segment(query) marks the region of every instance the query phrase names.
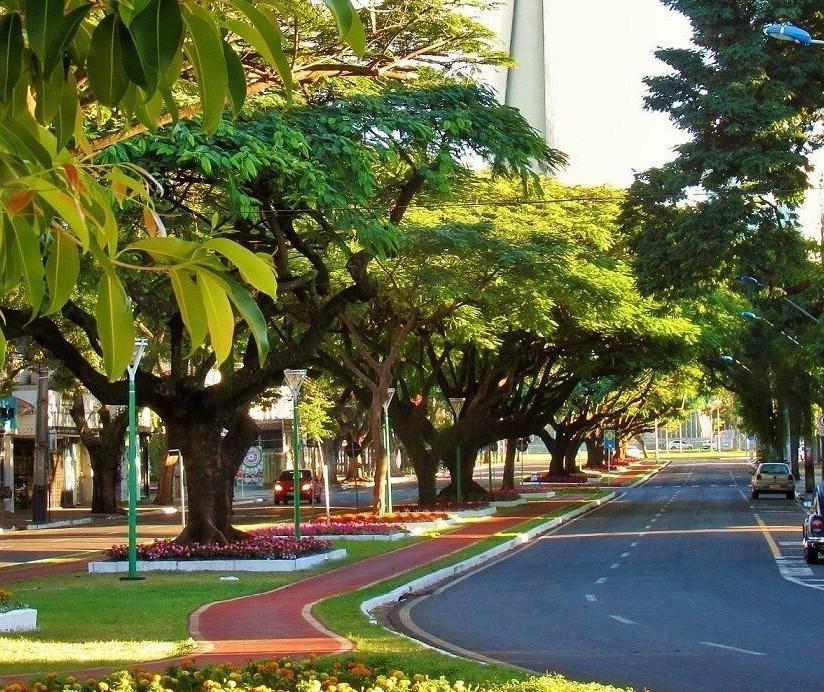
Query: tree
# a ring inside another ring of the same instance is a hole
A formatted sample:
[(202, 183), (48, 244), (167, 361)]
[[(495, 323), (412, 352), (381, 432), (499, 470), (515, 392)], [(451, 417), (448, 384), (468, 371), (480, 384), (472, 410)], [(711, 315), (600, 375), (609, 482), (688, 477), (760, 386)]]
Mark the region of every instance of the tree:
[[(182, 2), (178, 0), (138, 0), (127, 4), (78, 0), (3, 0), (0, 21), (0, 180), (3, 186), (0, 222), (0, 283), (36, 316), (56, 313), (66, 304), (78, 278), (81, 254), (100, 270), (94, 319), (107, 378), (118, 379), (132, 356), (134, 331), (131, 308), (120, 274), (123, 269), (173, 272), (175, 267), (199, 265), (210, 272), (198, 288), (225, 303), (227, 291), (221, 281), (231, 267), (243, 266), (243, 279), (274, 296), (275, 286), (271, 268), (230, 240), (192, 245), (186, 254), (168, 252), (150, 267), (125, 261), (111, 201), (138, 200), (145, 206), (146, 232), (151, 236), (161, 233), (150, 197), (151, 180), (128, 165), (104, 169), (89, 159), (92, 149), (84, 130), (84, 112), (116, 113), (123, 128), (135, 121), (154, 131), (164, 107), (175, 121), (180, 114), (175, 91), (183, 74), (194, 75), (198, 97), (193, 107), (202, 114), (204, 132), (216, 130), (227, 103), (237, 115), (246, 96), (246, 73), (237, 52), (241, 44), (251, 48), (275, 69), (288, 89), (292, 76), (274, 13), (261, 3), (238, 0), (223, 4)], [(329, 0), (342, 37), (359, 56), (365, 50), (365, 35), (359, 18), (347, 0)], [(224, 310), (209, 332), (216, 341), (227, 327)], [(174, 246), (174, 239), (153, 238), (155, 246)], [(0, 331), (0, 362), (5, 355), (6, 336)], [(257, 315), (246, 315), (254, 332)], [(218, 348), (220, 361), (228, 355)]]
[[(672, 70), (666, 74), (645, 79), (650, 91), (645, 103), (649, 109), (669, 114), (674, 123), (690, 137), (688, 142), (677, 147), (675, 160), (640, 174), (630, 189), (622, 224), (632, 232), (640, 285), (645, 292), (695, 294), (714, 284), (727, 282), (737, 273), (753, 273), (769, 281), (804, 260), (806, 250), (797, 229), (796, 208), (807, 186), (808, 154), (821, 144), (812, 134), (824, 103), (824, 63), (815, 51), (803, 52), (764, 37), (758, 27), (785, 17), (821, 31), (819, 4), (807, 0), (755, 2), (744, 0), (721, 3), (701, 0), (671, 0), (665, 4), (686, 15), (692, 23), (694, 48), (662, 49), (655, 54)], [(660, 271), (664, 267), (677, 267), (679, 271)]]
[[(231, 237), (246, 253), (271, 257), (281, 291), (276, 302), (267, 291), (258, 291), (252, 301), (236, 290), (237, 275), (217, 278), (228, 299), (209, 305), (210, 295), (194, 290), (194, 281), (212, 280), (208, 267), (193, 262), (175, 270), (173, 286), (144, 276), (125, 285), (139, 310), (140, 323), (152, 334), (153, 352), (137, 375), (138, 403), (152, 408), (164, 421), (169, 447), (183, 450), (190, 501), (189, 523), (179, 541), (225, 541), (238, 534), (230, 522), (235, 473), (257, 431), (247, 407), (268, 388), (281, 383), (283, 369), (308, 364), (330, 331), (352, 306), (373, 299), (376, 285), (369, 268), (375, 257), (385, 257), (396, 244), (398, 226), (414, 197), (425, 187), (436, 193), (467, 174), (462, 159), (469, 153), (488, 161), (495, 171), (529, 179), (532, 161), (552, 162), (555, 157), (515, 110), (499, 105), (489, 91), (467, 85), (418, 90), (401, 87), (311, 107), (267, 111), (221, 124), (213, 136), (206, 135), (199, 127), (179, 122), (160, 136), (137, 138), (108, 148), (110, 160), (133, 160), (164, 184), (163, 208), (175, 212), (167, 224), (170, 236), (133, 242), (130, 248), (161, 264), (167, 252), (192, 253), (225, 217), (231, 220)], [(77, 344), (65, 335), (73, 324), (94, 349), (99, 337), (85, 305), (71, 303), (56, 317), (29, 318), (23, 311), (6, 310), (8, 328), (29, 334), (58, 357), (100, 401), (123, 403), (127, 389), (125, 378), (111, 384), (98, 367), (99, 360), (83, 358)], [(256, 328), (212, 329), (214, 307), (221, 308), (229, 321), (228, 303), (230, 298), (243, 316), (256, 322)], [(206, 386), (206, 375), (222, 359), (220, 383)], [(206, 329), (213, 333), (213, 350), (200, 348)], [(230, 431), (218, 446), (221, 427)]]

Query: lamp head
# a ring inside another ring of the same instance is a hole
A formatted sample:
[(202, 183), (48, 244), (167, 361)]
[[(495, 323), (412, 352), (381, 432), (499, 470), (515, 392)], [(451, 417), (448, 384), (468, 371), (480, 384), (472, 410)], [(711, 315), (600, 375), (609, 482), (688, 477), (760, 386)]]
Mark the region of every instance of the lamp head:
[(456, 420), (460, 415), (460, 414), (465, 402), (465, 397), (453, 397), (449, 398), (449, 402)]
[(789, 24), (770, 24), (764, 27), (763, 32), (766, 36), (773, 39), (805, 45), (810, 45), (813, 41), (812, 37), (807, 31)]
[(736, 281), (749, 284), (760, 287), (762, 284), (757, 278), (751, 275), (739, 275), (735, 277)]
[(729, 363), (733, 363), (737, 360), (732, 356), (727, 354), (720, 356), (720, 360), (722, 360)]
[(284, 369), (284, 378), (287, 385), (292, 393), (293, 397), (297, 397), (300, 391), (302, 384), (307, 376), (307, 369)]
[(749, 311), (740, 311), (740, 316), (748, 320), (753, 321), (757, 321), (761, 318), (753, 312)]
[(394, 396), (396, 389), (391, 387), (387, 389), (386, 395), (384, 399), (383, 406), (384, 410), (387, 411), (392, 400)]

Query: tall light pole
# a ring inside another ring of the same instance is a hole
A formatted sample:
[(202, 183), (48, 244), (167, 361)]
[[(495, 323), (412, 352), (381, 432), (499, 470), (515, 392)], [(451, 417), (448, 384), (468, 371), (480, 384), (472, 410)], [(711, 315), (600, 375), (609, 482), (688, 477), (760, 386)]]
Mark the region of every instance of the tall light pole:
[(384, 430), (384, 447), (387, 461), (386, 468), (386, 508), (389, 513), (393, 513), (391, 475), (391, 435), (388, 412), (391, 401), (395, 393), (395, 388), (388, 388), (383, 402)]
[(40, 524), (47, 522), (48, 498), (49, 441), (48, 428), (48, 408), (49, 372), (48, 367), (42, 364), (38, 367), (37, 402), (35, 416), (35, 448), (33, 474), (32, 523)]
[(128, 413), (129, 417), (128, 481), (129, 520), (128, 535), (128, 574), (123, 580), (138, 580), (144, 578), (137, 575), (136, 513), (137, 493), (137, 470), (136, 466), (137, 450), (136, 396), (135, 383), (136, 373), (148, 343), (146, 338), (137, 338), (134, 343), (135, 349), (132, 362), (127, 365), (129, 380)]
[(292, 394), (293, 406), (293, 486), (294, 520), (294, 534), (296, 539), (301, 539), (300, 524), (300, 500), (301, 478), (299, 462), (301, 445), (300, 438), (299, 398), (301, 387), (308, 372), (304, 369), (284, 369), (284, 376), (285, 381)]
[[(462, 463), (460, 443), (456, 443), (456, 501), (460, 503), (462, 500)], [(456, 425), (466, 399), (462, 397), (453, 397), (448, 400), (453, 413), (455, 426)]]
[(780, 329), (770, 321), (763, 317), (751, 311), (743, 311), (739, 313), (741, 317), (750, 321), (759, 322), (763, 322), (779, 333), (795, 346), (803, 346), (797, 339), (786, 332)]

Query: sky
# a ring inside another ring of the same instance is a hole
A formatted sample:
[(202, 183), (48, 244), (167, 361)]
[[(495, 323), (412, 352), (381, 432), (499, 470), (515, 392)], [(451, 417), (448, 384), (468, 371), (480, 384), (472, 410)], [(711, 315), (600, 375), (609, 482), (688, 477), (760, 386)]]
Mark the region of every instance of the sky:
[[(642, 80), (646, 76), (664, 73), (669, 69), (653, 55), (658, 47), (690, 47), (691, 27), (686, 17), (664, 6), (660, 0), (545, 0), (549, 20), (545, 35), (549, 60), (549, 106), (553, 128), (552, 144), (569, 155), (570, 165), (558, 175), (563, 182), (574, 184), (610, 184), (624, 188), (632, 182), (634, 172), (659, 165), (674, 157), (673, 148), (687, 137), (672, 125), (666, 114), (649, 112), (642, 103), (647, 89)], [(800, 214), (805, 233), (820, 239), (820, 221), (824, 191), (810, 190)], [(821, 188), (824, 171), (824, 151), (813, 158), (817, 170), (810, 177)], [(538, 2), (542, 0), (517, 0), (521, 2)]]

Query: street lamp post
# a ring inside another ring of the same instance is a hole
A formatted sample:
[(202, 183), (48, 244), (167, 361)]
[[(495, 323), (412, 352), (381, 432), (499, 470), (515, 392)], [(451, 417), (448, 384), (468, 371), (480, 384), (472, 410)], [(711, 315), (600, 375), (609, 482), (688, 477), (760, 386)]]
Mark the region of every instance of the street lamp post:
[(137, 470), (136, 466), (137, 448), (136, 396), (135, 379), (139, 364), (143, 356), (148, 342), (146, 338), (137, 338), (134, 343), (135, 348), (133, 360), (127, 367), (129, 381), (128, 404), (129, 427), (128, 470), (128, 498), (129, 502), (128, 511), (129, 524), (128, 529), (128, 573), (124, 580), (138, 580), (144, 578), (137, 575), (136, 515), (137, 489)]
[[(820, 324), (820, 318), (817, 318), (808, 311), (792, 300), (785, 295), (780, 295), (781, 299), (809, 319), (817, 324)], [(755, 277), (750, 275), (741, 275), (736, 276), (736, 280), (745, 283), (761, 288), (766, 288), (768, 287)]]
[[(459, 441), (456, 445), (456, 499), (459, 504), (462, 500), (462, 464), (460, 444)], [(461, 397), (448, 398), (454, 417), (455, 426), (465, 402), (465, 398)]]
[(391, 473), (391, 435), (388, 412), (390, 404), (396, 390), (390, 387), (387, 391), (383, 404), (384, 426), (384, 447), (387, 461), (386, 468), (386, 508), (389, 513), (393, 513), (392, 496)]
[(801, 343), (796, 338), (784, 331), (780, 329), (774, 324), (765, 318), (751, 311), (742, 311), (739, 315), (743, 318), (751, 321), (762, 322), (766, 324), (778, 332), (794, 345), (800, 347)]
[(299, 462), (301, 443), (300, 439), (299, 396), (301, 387), (308, 372), (304, 369), (284, 369), (284, 376), (285, 381), (292, 394), (293, 406), (293, 490), (294, 524), (294, 534), (296, 539), (301, 539), (300, 524), (300, 500), (301, 478)]

